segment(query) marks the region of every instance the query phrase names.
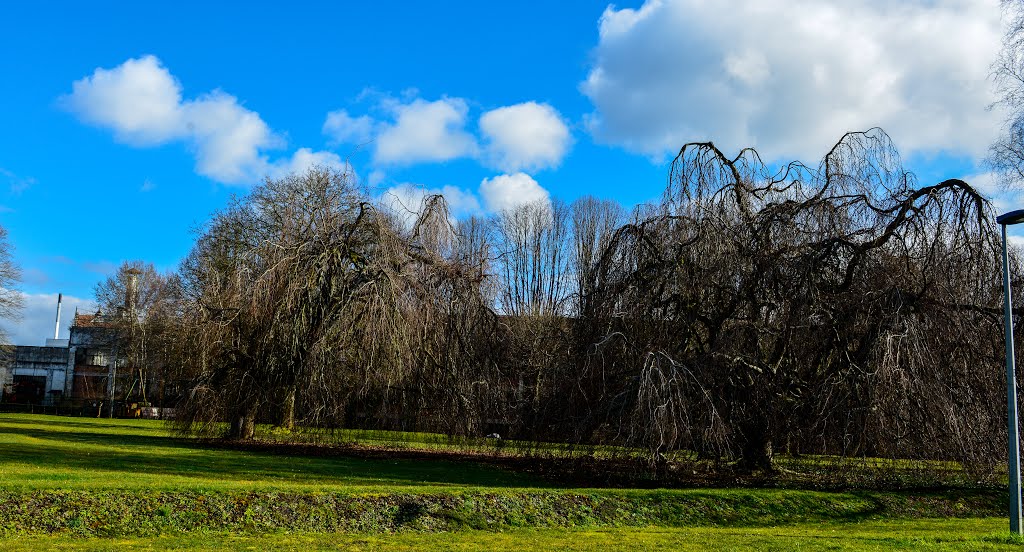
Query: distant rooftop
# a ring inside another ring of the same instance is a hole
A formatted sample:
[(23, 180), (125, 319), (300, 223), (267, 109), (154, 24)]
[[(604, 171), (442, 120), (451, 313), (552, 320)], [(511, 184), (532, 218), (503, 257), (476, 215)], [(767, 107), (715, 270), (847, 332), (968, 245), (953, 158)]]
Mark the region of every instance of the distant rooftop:
[(73, 327), (110, 327), (113, 325), (113, 321), (111, 317), (98, 310), (93, 314), (81, 314), (76, 312), (73, 322)]

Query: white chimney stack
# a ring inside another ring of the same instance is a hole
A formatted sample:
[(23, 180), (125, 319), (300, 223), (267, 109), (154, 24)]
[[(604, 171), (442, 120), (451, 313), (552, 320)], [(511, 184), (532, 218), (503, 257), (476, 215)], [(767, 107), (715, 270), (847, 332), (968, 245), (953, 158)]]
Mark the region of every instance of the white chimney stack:
[(62, 301), (62, 293), (58, 293), (58, 297), (57, 312), (56, 317), (54, 335), (53, 339), (55, 340), (59, 338), (60, 321)]

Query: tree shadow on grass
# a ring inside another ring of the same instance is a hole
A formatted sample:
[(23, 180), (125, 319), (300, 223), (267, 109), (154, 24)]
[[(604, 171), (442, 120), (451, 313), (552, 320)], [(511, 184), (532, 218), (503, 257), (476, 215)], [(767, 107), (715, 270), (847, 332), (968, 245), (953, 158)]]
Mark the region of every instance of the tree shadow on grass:
[[(539, 487), (541, 483), (535, 478), (490, 467), (468, 463), (427, 460), (347, 458), (342, 456), (316, 457), (248, 452), (209, 446), (187, 439), (130, 434), (81, 433), (56, 427), (46, 430), (29, 427), (2, 427), (0, 432), (36, 439), (30, 443), (13, 442), (0, 447), (0, 459), (50, 469), (58, 466), (73, 475), (75, 471), (85, 472), (86, 479), (90, 472), (120, 472), (161, 476), (178, 476), (220, 482), (243, 481), (269, 484), (378, 485)], [(117, 486), (117, 479), (112, 477), (111, 486)]]
[(124, 433), (158, 431), (170, 433), (166, 422), (159, 420), (141, 420), (143, 424), (151, 425), (147, 427), (140, 427), (134, 424), (140, 420), (114, 420), (107, 418), (75, 418), (44, 415), (29, 416), (23, 415), (5, 415), (0, 417), (0, 432), (4, 425), (37, 426), (45, 426), (51, 428), (55, 431), (68, 431), (64, 428), (80, 428), (88, 430)]

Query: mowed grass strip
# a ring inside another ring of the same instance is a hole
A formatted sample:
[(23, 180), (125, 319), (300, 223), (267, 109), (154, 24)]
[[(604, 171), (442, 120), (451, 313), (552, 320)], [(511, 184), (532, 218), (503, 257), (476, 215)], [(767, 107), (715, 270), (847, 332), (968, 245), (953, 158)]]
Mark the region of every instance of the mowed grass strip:
[(281, 455), (207, 447), (196, 441), (171, 437), (162, 422), (52, 417), (37, 415), (0, 415), (0, 536), (63, 535), (79, 538), (222, 532), (226, 534), (258, 534), (285, 531), (312, 534), (434, 532), (550, 528), (739, 526), (754, 527), (806, 523), (847, 523), (896, 518), (979, 517), (1002, 515), (1005, 495), (996, 490), (919, 493), (855, 492), (836, 493), (775, 489), (570, 489), (526, 475), (470, 462)]
[(288, 456), (206, 447), (193, 440), (171, 437), (164, 422), (148, 420), (120, 420), (16, 414), (0, 414), (0, 490), (78, 489), (123, 489), (217, 491), (257, 490), (278, 491), (388, 492), (421, 491), (456, 488), (472, 489), (485, 487), (506, 488), (536, 487), (543, 484), (537, 478), (480, 464), (439, 460), (376, 459)]
[(1020, 550), (1024, 541), (1010, 536), (1005, 529), (1005, 520), (987, 518), (964, 520), (921, 520), (847, 523), (799, 524), (790, 526), (746, 528), (724, 527), (665, 528), (661, 527), (578, 529), (525, 529), (501, 532), (485, 531), (467, 531), (451, 533), (333, 534), (276, 533), (259, 535), (244, 535), (221, 533), (198, 533), (139, 538), (95, 538), (77, 539), (55, 536), (41, 536), (0, 539), (0, 548), (14, 552), (42, 550), (89, 551), (124, 550), (281, 550), (410, 551), (541, 550), (626, 552), (647, 551), (746, 551), (751, 550), (862, 551), (917, 550), (944, 551), (989, 551)]

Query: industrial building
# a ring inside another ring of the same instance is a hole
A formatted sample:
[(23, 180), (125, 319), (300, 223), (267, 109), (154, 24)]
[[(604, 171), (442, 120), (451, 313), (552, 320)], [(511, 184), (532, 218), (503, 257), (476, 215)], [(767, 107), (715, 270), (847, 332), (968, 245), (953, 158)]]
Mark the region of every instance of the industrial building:
[(94, 314), (75, 313), (68, 339), (58, 339), (62, 295), (59, 295), (53, 339), (47, 338), (44, 346), (17, 345), (6, 351), (0, 370), (0, 402), (26, 404), (51, 405), (70, 402), (83, 406), (112, 396), (111, 379), (116, 373), (116, 338), (110, 318), (98, 311)]

